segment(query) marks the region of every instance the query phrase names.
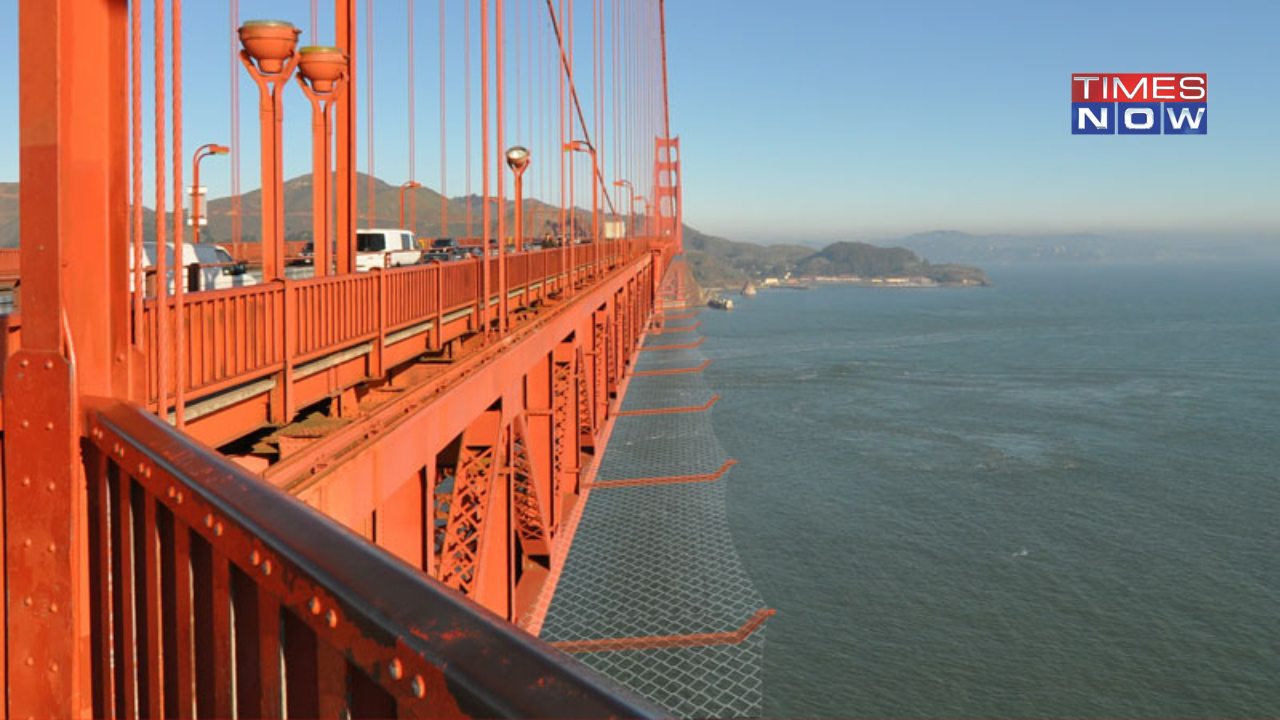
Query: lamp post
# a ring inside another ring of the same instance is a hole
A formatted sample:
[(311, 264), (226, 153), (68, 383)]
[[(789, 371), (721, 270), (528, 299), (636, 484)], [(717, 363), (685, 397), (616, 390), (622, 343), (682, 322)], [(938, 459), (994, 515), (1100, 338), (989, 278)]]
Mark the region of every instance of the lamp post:
[[(619, 179), (614, 182), (614, 186), (620, 188), (627, 188), (629, 195), (629, 203), (623, 207), (631, 208), (634, 204), (634, 187), (631, 182), (625, 179)], [(629, 212), (627, 219), (627, 237), (630, 238), (633, 233), (632, 213)], [(621, 205), (620, 201), (618, 204)]]
[(644, 198), (632, 198), (632, 210), (634, 214), (634, 207), (636, 203), (640, 203), (644, 209), (643, 215), (645, 219), (644, 222), (644, 232), (647, 237), (649, 229), (648, 215), (649, 207), (648, 201)]
[(228, 147), (211, 143), (199, 147), (195, 152), (193, 158), (192, 214), (193, 243), (200, 243), (200, 234), (201, 206), (199, 194), (200, 190), (200, 162), (206, 157), (213, 155), (227, 155), (230, 151)]
[(348, 57), (339, 47), (310, 46), (300, 49), (296, 80), (311, 103), (313, 112), (313, 225), (312, 238), (314, 275), (319, 276), (328, 275), (331, 264), (330, 254), (332, 245), (330, 226), (332, 219), (330, 184), (332, 163), (330, 158), (333, 110), (346, 88)]
[(599, 258), (600, 229), (599, 224), (599, 199), (598, 195), (599, 187), (597, 182), (598, 174), (597, 156), (595, 150), (589, 142), (582, 140), (576, 140), (565, 144), (563, 148), (565, 152), (584, 152), (590, 154), (592, 162), (592, 206), (593, 228), (593, 255), (592, 272), (594, 276)]
[(400, 225), (402, 230), (407, 230), (405, 212), (405, 197), (406, 191), (411, 189), (420, 188), (421, 184), (415, 181), (407, 181), (400, 186), (399, 195)]
[(523, 217), (522, 176), (530, 162), (530, 151), (522, 146), (514, 146), (506, 151), (506, 161), (513, 173), (514, 177), (515, 211), (515, 244), (516, 252), (523, 252), (524, 248), (523, 243), (524, 234)]
[(301, 31), (288, 22), (268, 20), (245, 21), (238, 32), (243, 48), (240, 52), (242, 62), (259, 88), (260, 104), (262, 183), (262, 260), (263, 280), (268, 282), (282, 277), (284, 264), (283, 176), (281, 151), (282, 139), (282, 85), (289, 79), (299, 59), (296, 49), (298, 35)]

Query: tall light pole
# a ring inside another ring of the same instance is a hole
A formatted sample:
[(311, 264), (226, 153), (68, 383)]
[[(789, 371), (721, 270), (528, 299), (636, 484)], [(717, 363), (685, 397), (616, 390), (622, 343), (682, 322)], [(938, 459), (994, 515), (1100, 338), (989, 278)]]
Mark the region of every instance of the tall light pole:
[(516, 252), (524, 252), (523, 240), (524, 236), (523, 213), (522, 177), (530, 162), (530, 151), (522, 146), (514, 146), (506, 151), (506, 161), (513, 173), (514, 177), (515, 211), (515, 244)]
[(593, 228), (593, 254), (592, 273), (594, 276), (599, 259), (600, 228), (599, 223), (599, 185), (597, 181), (598, 177), (598, 163), (595, 150), (589, 142), (582, 140), (575, 140), (564, 145), (562, 149), (566, 152), (576, 151), (590, 154), (592, 162), (592, 206)]
[(415, 181), (407, 181), (400, 186), (399, 195), (400, 225), (402, 230), (407, 230), (405, 212), (405, 199), (406, 191), (413, 189), (420, 188), (421, 184)]
[(302, 32), (286, 21), (253, 20), (244, 22), (238, 32), (243, 48), (240, 53), (241, 60), (259, 88), (260, 102), (262, 185), (262, 236), (261, 240), (263, 280), (268, 282), (282, 277), (284, 267), (283, 174), (281, 151), (282, 139), (282, 86), (289, 79), (299, 59), (296, 49), (298, 35)]
[[(619, 179), (614, 182), (614, 186), (620, 188), (626, 188), (629, 193), (629, 203), (622, 207), (631, 208), (634, 204), (634, 187), (631, 182), (625, 179)], [(632, 215), (629, 211), (627, 219), (627, 236), (629, 239), (632, 235)], [(617, 204), (622, 205), (619, 201)]]
[(632, 199), (632, 210), (634, 214), (634, 207), (636, 203), (641, 203), (644, 209), (643, 215), (645, 219), (644, 224), (644, 232), (647, 237), (649, 229), (649, 222), (648, 220), (649, 204), (645, 198), (641, 197)]
[(200, 201), (200, 162), (206, 157), (213, 155), (227, 155), (230, 151), (229, 147), (211, 143), (200, 147), (195, 151), (193, 159), (192, 214), (191, 218), (193, 229), (193, 243), (199, 244), (200, 240), (200, 224), (202, 207)]
[(332, 219), (330, 184), (332, 176), (332, 163), (330, 158), (333, 110), (346, 88), (348, 60), (346, 53), (339, 48), (333, 47), (312, 46), (301, 48), (297, 81), (310, 101), (313, 109), (313, 263), (315, 276), (328, 276), (331, 264), (330, 251), (331, 247), (330, 226)]

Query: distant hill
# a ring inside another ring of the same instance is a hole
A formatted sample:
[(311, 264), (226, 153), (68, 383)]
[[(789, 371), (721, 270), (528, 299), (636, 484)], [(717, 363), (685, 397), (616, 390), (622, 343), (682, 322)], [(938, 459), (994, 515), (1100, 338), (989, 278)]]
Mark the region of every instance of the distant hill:
[(686, 226), (685, 233), (685, 249), (697, 282), (707, 287), (729, 287), (769, 277), (802, 276), (857, 276), (865, 279), (908, 276), (925, 277), (944, 284), (967, 282), (975, 284), (987, 284), (986, 274), (978, 268), (959, 265), (932, 265), (909, 250), (899, 247), (885, 248), (862, 243), (836, 242), (816, 252), (813, 248), (796, 245), (775, 245), (765, 246), (710, 237)]
[[(421, 237), (465, 237), (468, 233), (468, 203), (466, 197), (450, 198), (447, 203), (448, 222), (442, 233), (441, 223), (442, 211), (441, 194), (424, 187), (406, 192), (406, 206), (416, 205), (415, 234)], [(374, 178), (375, 214), (371, 220), (368, 214), (368, 175), (357, 174), (358, 227), (399, 227), (399, 187)], [(285, 206), (285, 235), (288, 240), (310, 239), (312, 220), (311, 207), (312, 177), (307, 173), (284, 182)], [(18, 183), (0, 183), (0, 248), (18, 247)], [(213, 242), (229, 242), (232, 235), (232, 197), (222, 197), (208, 201), (207, 207), (208, 225), (201, 229), (202, 240)], [(257, 242), (260, 235), (261, 211), (261, 190), (256, 189), (241, 195), (241, 237), (244, 242)], [(559, 224), (559, 209), (535, 200), (526, 200), (524, 211), (530, 215), (534, 236), (541, 235)], [(480, 196), (472, 196), (470, 231), (477, 236), (482, 234), (484, 205)], [(154, 242), (155, 218), (153, 210), (144, 207), (144, 240)], [(576, 213), (580, 227), (589, 233), (591, 212), (580, 207)], [(510, 197), (506, 200), (506, 222), (513, 223), (514, 205)], [(491, 221), (496, 230), (497, 212), (495, 200)]]

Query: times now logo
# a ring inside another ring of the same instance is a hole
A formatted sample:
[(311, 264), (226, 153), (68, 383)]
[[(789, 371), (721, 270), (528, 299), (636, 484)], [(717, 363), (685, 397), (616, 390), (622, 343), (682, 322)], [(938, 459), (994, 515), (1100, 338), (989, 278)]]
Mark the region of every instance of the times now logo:
[(1072, 74), (1072, 134), (1207, 135), (1207, 74)]

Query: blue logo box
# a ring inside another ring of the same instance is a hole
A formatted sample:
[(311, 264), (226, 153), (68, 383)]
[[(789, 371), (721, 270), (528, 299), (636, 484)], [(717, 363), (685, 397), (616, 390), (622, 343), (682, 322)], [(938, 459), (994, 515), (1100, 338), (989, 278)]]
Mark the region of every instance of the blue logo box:
[(1208, 115), (1206, 103), (1158, 103), (1072, 102), (1071, 134), (1099, 135), (1123, 134), (1128, 135), (1207, 135)]

